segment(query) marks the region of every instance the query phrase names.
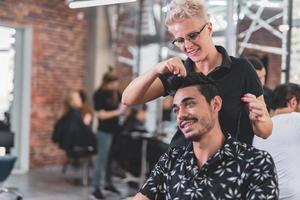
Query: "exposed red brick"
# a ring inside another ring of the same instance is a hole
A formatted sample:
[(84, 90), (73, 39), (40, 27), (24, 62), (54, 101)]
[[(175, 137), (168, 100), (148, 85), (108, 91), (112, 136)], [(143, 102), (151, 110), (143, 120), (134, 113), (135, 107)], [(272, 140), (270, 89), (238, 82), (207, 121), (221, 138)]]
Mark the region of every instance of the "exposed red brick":
[(32, 56), (32, 86), (30, 132), (30, 167), (35, 168), (47, 165), (60, 164), (64, 162), (65, 158), (64, 152), (59, 149), (51, 140), (53, 125), (60, 113), (65, 91), (69, 89), (78, 89), (84, 87), (84, 72), (87, 65), (87, 38), (88, 24), (86, 19), (78, 20), (77, 13), (81, 10), (74, 10), (70, 9), (65, 5), (64, 0), (26, 0), (22, 1), (0, 0), (0, 19), (2, 23), (16, 27), (32, 27), (33, 31)]

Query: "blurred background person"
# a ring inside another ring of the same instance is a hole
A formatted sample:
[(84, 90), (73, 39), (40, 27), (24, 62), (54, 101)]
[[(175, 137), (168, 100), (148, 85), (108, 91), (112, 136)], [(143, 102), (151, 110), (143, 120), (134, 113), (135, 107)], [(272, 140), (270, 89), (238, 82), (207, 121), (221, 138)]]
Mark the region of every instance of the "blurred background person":
[(96, 199), (104, 199), (102, 192), (100, 188), (102, 184), (100, 184), (102, 173), (105, 173), (105, 182), (104, 189), (116, 193), (120, 193), (115, 187), (112, 182), (112, 175), (111, 171), (112, 163), (112, 149), (113, 139), (120, 131), (119, 118), (125, 111), (125, 107), (121, 106), (120, 103), (121, 96), (119, 92), (119, 81), (117, 76), (111, 72), (107, 72), (103, 77), (101, 86), (95, 92), (93, 97), (94, 103), (94, 107), (98, 121), (97, 143), (98, 151), (95, 166), (93, 181), (94, 191), (91, 196), (91, 198)]
[(161, 135), (160, 139), (165, 142), (165, 143), (170, 144), (174, 133), (177, 130), (174, 124), (176, 120), (174, 113), (173, 111), (172, 113), (173, 97), (171, 96), (167, 96), (163, 98), (162, 103), (162, 118), (161, 127), (160, 132), (161, 130), (160, 137)]
[(124, 121), (123, 125), (122, 126), (122, 131), (125, 133), (129, 133), (132, 131), (137, 131), (135, 130), (147, 132), (146, 131), (145, 122), (146, 118), (146, 114), (147, 108), (146, 104), (142, 104), (142, 105), (135, 106), (131, 108), (128, 115)]
[(52, 139), (56, 143), (58, 143), (59, 147), (66, 151), (67, 156), (70, 158), (75, 159), (74, 162), (76, 163), (78, 158), (82, 156), (87, 156), (95, 153), (96, 149), (96, 141), (95, 136), (89, 126), (90, 121), (84, 121), (85, 115), (81, 116), (80, 110), (82, 106), (82, 101), (79, 92), (75, 90), (67, 92), (64, 101), (64, 112), (57, 122), (56, 122)]
[[(157, 162), (159, 158), (168, 148), (168, 143), (164, 143), (162, 134), (155, 134), (151, 136), (145, 125), (146, 121), (146, 115), (147, 107), (145, 103), (140, 105), (133, 106), (129, 108), (129, 113), (124, 122), (122, 128), (122, 137), (118, 137), (118, 159), (121, 166), (125, 170), (135, 177), (141, 176), (149, 174)], [(141, 164), (143, 159), (146, 159), (147, 166), (148, 166), (146, 171), (143, 171)], [(142, 153), (143, 143), (144, 140), (147, 140), (147, 149), (145, 153)], [(129, 186), (136, 187), (136, 189), (139, 185), (139, 181), (135, 182), (129, 181)], [(146, 135), (146, 137), (142, 137)]]
[(270, 98), (272, 93), (272, 90), (266, 86), (266, 79), (267, 75), (266, 72), (266, 68), (259, 58), (255, 56), (250, 56), (246, 58), (249, 60), (249, 61), (253, 66), (260, 80), (263, 87), (263, 94), (268, 111), (270, 112), (271, 108)]
[(300, 174), (298, 168), (300, 164), (300, 156), (299, 158), (300, 147), (300, 86), (292, 83), (279, 85), (273, 92), (271, 100), (272, 107), (274, 110), (274, 116), (272, 117), (273, 125), (272, 135), (266, 140), (254, 136), (253, 146), (257, 148), (268, 151), (272, 156), (274, 160), (277, 172), (280, 192), (279, 195), (279, 199), (292, 200), (300, 200), (300, 194), (299, 190), (300, 182)]
[(118, 149), (117, 158), (119, 163), (121, 167), (135, 177), (140, 176), (141, 168), (141, 160), (142, 152), (141, 154), (142, 145), (142, 141), (141, 136), (148, 132), (145, 126), (147, 105), (143, 104), (143, 105), (134, 106), (129, 108), (129, 112), (123, 123), (122, 128), (122, 133), (120, 137), (118, 137), (117, 143)]

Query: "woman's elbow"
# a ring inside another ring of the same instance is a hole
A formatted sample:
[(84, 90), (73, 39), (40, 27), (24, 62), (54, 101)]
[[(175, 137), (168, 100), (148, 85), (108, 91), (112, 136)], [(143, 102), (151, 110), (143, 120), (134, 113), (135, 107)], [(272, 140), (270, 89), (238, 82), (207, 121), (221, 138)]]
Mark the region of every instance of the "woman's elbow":
[(271, 131), (270, 133), (268, 132), (269, 133), (262, 134), (260, 137), (264, 139), (266, 139), (271, 135)]
[(262, 131), (261, 129), (260, 134), (257, 134), (258, 136), (264, 139), (267, 139), (270, 135), (271, 137), (273, 127), (273, 123), (271, 122), (270, 122), (267, 127), (265, 127)]
[(122, 95), (121, 102), (123, 105), (129, 106), (133, 105), (133, 101), (132, 101), (127, 93), (123, 93)]

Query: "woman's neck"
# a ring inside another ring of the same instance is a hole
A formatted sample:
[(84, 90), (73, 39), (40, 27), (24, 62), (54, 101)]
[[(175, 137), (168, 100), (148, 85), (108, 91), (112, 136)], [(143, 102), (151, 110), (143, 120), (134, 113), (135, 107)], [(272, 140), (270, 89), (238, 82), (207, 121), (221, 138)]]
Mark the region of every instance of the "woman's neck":
[(221, 65), (222, 63), (222, 55), (218, 52), (216, 48), (214, 47), (204, 60), (200, 61), (195, 63), (195, 68), (196, 72), (200, 72), (204, 74), (205, 75), (207, 75), (217, 67)]

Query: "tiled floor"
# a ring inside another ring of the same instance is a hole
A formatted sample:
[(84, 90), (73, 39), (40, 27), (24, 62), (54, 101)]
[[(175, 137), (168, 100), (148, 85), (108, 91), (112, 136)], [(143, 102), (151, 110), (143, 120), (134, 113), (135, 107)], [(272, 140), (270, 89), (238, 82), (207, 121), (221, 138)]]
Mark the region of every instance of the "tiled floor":
[[(79, 182), (77, 178), (79, 173), (73, 170), (69, 170), (66, 175), (61, 173), (61, 167), (54, 167), (50, 168), (46, 168), (34, 170), (30, 171), (28, 174), (22, 175), (11, 175), (5, 183), (5, 186), (12, 187), (17, 187), (24, 196), (24, 200), (88, 200), (91, 192), (93, 190), (91, 186), (82, 186)], [(126, 198), (136, 193), (136, 190), (129, 187), (122, 180), (118, 178), (114, 178), (114, 183), (121, 192), (122, 195), (120, 196), (107, 191), (103, 192), (106, 200), (113, 200), (128, 199)], [(6, 200), (15, 199), (10, 195), (6, 195), (0, 194), (0, 200)]]

